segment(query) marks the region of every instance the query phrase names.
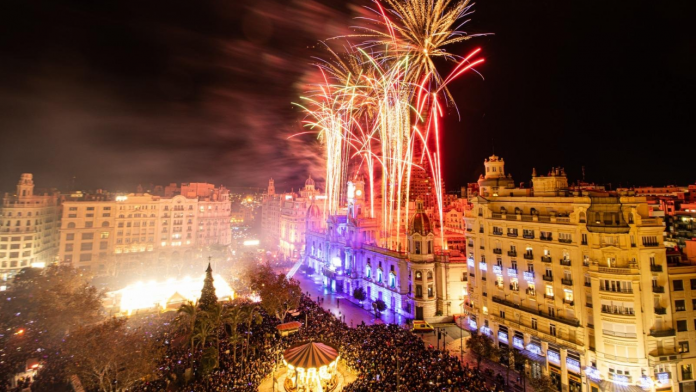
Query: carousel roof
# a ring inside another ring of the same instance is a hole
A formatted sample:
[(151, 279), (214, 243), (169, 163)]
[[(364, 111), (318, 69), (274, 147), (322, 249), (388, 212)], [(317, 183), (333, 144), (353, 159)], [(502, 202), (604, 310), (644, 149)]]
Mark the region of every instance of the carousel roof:
[(311, 368), (318, 368), (331, 364), (338, 356), (338, 350), (326, 344), (322, 343), (309, 342), (294, 346), (286, 350), (283, 354), (285, 361), (292, 366), (306, 369)]

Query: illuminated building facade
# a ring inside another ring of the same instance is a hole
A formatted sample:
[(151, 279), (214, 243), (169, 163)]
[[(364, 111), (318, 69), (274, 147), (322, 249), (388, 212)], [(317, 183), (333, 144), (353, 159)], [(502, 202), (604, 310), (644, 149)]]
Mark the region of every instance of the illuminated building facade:
[(675, 390), (679, 389), (678, 365), (681, 360), (674, 328), (674, 308), (669, 283), (669, 271), (662, 239), (663, 227), (661, 219), (651, 217), (645, 197), (629, 192), (616, 193), (570, 190), (563, 169), (555, 168), (544, 177), (533, 173), (532, 188), (516, 188), (510, 176), (506, 175), (503, 160), (492, 155), (485, 163), (486, 172), (478, 181), (478, 194), (469, 195), (469, 207), (465, 214), (470, 285), (464, 307), (468, 316), (468, 326), (493, 337), (498, 345), (521, 349), (531, 360), (527, 370), (533, 376), (548, 374), (559, 391), (658, 390)]
[(262, 204), (262, 228), (266, 245), (273, 249), (277, 248), (284, 257), (291, 259), (300, 259), (304, 253), (306, 227), (309, 221), (322, 223), (323, 218), (317, 221), (318, 216), (323, 217), (324, 202), (325, 198), (317, 188), (315, 182), (310, 176), (305, 182), (304, 187), (297, 193), (276, 194), (272, 178), (269, 182), (268, 192)]
[(59, 260), (97, 274), (113, 274), (118, 269), (130, 269), (147, 262), (168, 266), (170, 261), (186, 260), (190, 261), (200, 249), (213, 245), (228, 246), (231, 241), (230, 217), (231, 207), (228, 198), (229, 191), (223, 187), (216, 188), (210, 184), (195, 184), (184, 184), (179, 188), (182, 193), (169, 198), (147, 194), (133, 194), (116, 196), (103, 200), (65, 201), (63, 210), (62, 229), (60, 235)]
[(409, 319), (434, 319), (441, 316), (451, 318), (453, 314), (459, 312), (459, 306), (466, 292), (467, 272), (465, 259), (459, 250), (443, 251), (437, 243), (437, 230), (432, 223), (420, 199), (416, 202), (415, 213), (409, 218), (406, 250), (402, 252), (391, 250), (380, 246), (380, 231), (379, 218), (369, 218), (369, 207), (366, 203), (365, 184), (361, 177), (348, 183), (345, 214), (330, 215), (325, 229), (308, 228), (307, 232), (305, 262), (323, 277), (325, 286), (331, 290), (352, 297), (356, 288), (363, 288), (368, 302), (380, 300), (384, 301), (388, 310)]
[(29, 173), (23, 173), (16, 187), (16, 192), (12, 195), (5, 193), (0, 208), (0, 275), (4, 281), (8, 280), (22, 268), (31, 267), (42, 267), (55, 261), (58, 243), (60, 223), (60, 197), (57, 192), (47, 193), (40, 195), (35, 194), (34, 189), (33, 175)]

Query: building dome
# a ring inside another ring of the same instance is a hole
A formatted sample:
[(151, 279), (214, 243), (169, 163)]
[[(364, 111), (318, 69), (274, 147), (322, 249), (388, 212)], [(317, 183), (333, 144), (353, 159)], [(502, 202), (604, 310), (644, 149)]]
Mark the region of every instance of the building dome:
[(305, 185), (306, 186), (315, 186), (315, 182), (310, 175), (308, 179), (306, 180)]
[(424, 236), (432, 232), (432, 226), (430, 220), (428, 216), (425, 212), (423, 208), (423, 202), (419, 198), (416, 202), (417, 208), (416, 212), (413, 216), (411, 220), (411, 233), (418, 233)]

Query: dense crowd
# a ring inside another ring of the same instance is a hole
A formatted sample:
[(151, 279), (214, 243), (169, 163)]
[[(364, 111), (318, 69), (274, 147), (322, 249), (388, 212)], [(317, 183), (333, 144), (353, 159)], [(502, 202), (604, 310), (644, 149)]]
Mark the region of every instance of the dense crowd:
[[(397, 361), (399, 390), (404, 392), (427, 391), (453, 392), (457, 391), (494, 392), (502, 389), (495, 383), (488, 382), (478, 370), (461, 364), (457, 357), (451, 356), (448, 352), (425, 347), (421, 339), (409, 331), (394, 325), (361, 325), (351, 328), (306, 296), (302, 296), (296, 315), (297, 321), (309, 321), (296, 334), (281, 338), (276, 329), (279, 321), (261, 311), (263, 318), (260, 324), (240, 325), (239, 330), (243, 339), (234, 346), (226, 338), (224, 331), (220, 331), (219, 367), (208, 374), (196, 374), (201, 370), (202, 349), (192, 351), (187, 333), (175, 319), (175, 315), (162, 316), (152, 315), (132, 318), (128, 326), (159, 341), (166, 349), (154, 379), (140, 384), (132, 391), (232, 391), (249, 392), (256, 391), (263, 380), (272, 376), (276, 361), (282, 362), (282, 352), (290, 346), (306, 341), (322, 341), (340, 348), (340, 354), (347, 369), (357, 375), (356, 381), (343, 387), (345, 392), (392, 391), (397, 390)], [(192, 368), (194, 373), (189, 375), (192, 381), (185, 383), (187, 368)]]

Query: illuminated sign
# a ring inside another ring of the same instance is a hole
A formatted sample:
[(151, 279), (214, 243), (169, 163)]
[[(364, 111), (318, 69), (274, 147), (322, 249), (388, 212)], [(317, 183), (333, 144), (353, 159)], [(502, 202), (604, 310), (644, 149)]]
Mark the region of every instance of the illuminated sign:
[(468, 266), (473, 268), (474, 266), (475, 268), (475, 263), (473, 259), (469, 258), (467, 261)]
[(670, 375), (668, 372), (664, 372), (662, 373), (658, 373), (657, 376), (658, 382), (663, 385), (667, 385), (670, 384)]
[(613, 374), (612, 379), (613, 382), (620, 384), (626, 385), (629, 383), (629, 379), (627, 376), (623, 375)]
[(548, 349), (547, 354), (549, 362), (553, 363), (560, 366), (560, 355), (558, 352), (549, 350)]
[(580, 374), (581, 370), (580, 367), (580, 363), (578, 360), (571, 358), (567, 357), (569, 358), (566, 358), (566, 366), (568, 370), (578, 374)]
[(524, 339), (518, 336), (513, 336), (513, 346), (519, 349), (524, 349)]
[(517, 271), (516, 269), (508, 268), (507, 271), (509, 277), (516, 277), (517, 275)]
[(498, 340), (505, 343), (508, 343), (508, 336), (506, 332), (500, 331), (498, 333)]
[(538, 345), (531, 343), (528, 345), (527, 346), (527, 350), (534, 354), (538, 355), (542, 355), (542, 353), (541, 349)]
[(530, 281), (533, 282), (534, 280), (534, 273), (529, 271), (524, 271), (523, 274), (523, 276), (526, 281)]
[(599, 370), (593, 367), (587, 367), (585, 370), (587, 377), (592, 379), (595, 380), (600, 380), (600, 375)]
[(502, 267), (498, 265), (494, 265), (493, 268), (493, 272), (497, 275), (502, 275)]
[(127, 201), (128, 197), (126, 196), (116, 196), (115, 201), (118, 202), (122, 202)]
[(487, 271), (487, 264), (484, 262), (480, 262), (479, 265), (480, 270), (483, 271)]
[(491, 331), (489, 327), (484, 326), (482, 327), (481, 328), (481, 332), (489, 336), (491, 335)]
[(31, 265), (32, 268), (45, 268), (46, 264), (45, 262), (32, 262)]
[(469, 326), (473, 329), (477, 329), (477, 325), (476, 321), (470, 318), (468, 321)]
[(260, 241), (258, 240), (245, 240), (243, 243), (244, 246), (256, 246), (260, 244)]
[(653, 389), (651, 388), (655, 385), (654, 384), (653, 380), (645, 375), (644, 374), (641, 378), (639, 383), (640, 383), (641, 388), (646, 389)]

